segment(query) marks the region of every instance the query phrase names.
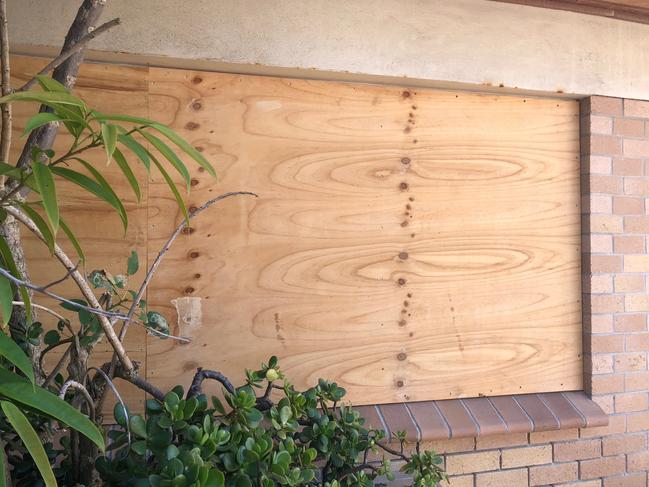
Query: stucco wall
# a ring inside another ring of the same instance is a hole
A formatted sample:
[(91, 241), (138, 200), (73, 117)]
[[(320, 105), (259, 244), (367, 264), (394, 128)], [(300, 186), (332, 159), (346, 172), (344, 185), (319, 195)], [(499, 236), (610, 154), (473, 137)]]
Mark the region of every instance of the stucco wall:
[[(123, 25), (92, 43), (94, 49), (122, 52), (120, 60), (248, 72), (268, 72), (269, 67), (309, 69), (301, 75), (320, 77), (331, 71), (344, 80), (351, 73), (458, 83), (503, 85), (508, 88), (649, 99), (649, 26), (572, 13), (504, 4), (483, 0), (185, 0), (109, 0), (105, 20), (114, 15), (122, 18)], [(81, 0), (9, 0), (9, 15), (13, 42), (17, 52), (36, 53), (40, 48), (34, 46), (59, 46)]]

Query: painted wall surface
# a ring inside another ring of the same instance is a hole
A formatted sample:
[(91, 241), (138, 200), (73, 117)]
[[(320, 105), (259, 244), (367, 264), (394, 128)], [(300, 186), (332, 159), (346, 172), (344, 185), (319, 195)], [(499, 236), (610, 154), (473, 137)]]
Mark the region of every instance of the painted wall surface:
[[(109, 0), (104, 18), (121, 16), (123, 25), (92, 43), (94, 49), (120, 52), (123, 60), (193, 67), (179, 60), (202, 62), (201, 68), (262, 73), (270, 67), (307, 69), (303, 76), (320, 77), (326, 72), (340, 73), (339, 78), (346, 79), (346, 73), (482, 85), (486, 83), (499, 87), (581, 94), (595, 94), (649, 99), (649, 26), (580, 14), (478, 0), (188, 0)], [(17, 52), (35, 53), (35, 46), (59, 46), (80, 2), (75, 0), (9, 0), (9, 17), (13, 42)]]

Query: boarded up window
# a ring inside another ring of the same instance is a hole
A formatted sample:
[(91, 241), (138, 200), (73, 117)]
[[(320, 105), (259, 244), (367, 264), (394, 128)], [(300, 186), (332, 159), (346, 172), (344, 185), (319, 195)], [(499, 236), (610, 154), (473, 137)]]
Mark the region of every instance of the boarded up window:
[[(191, 230), (182, 235), (166, 258), (148, 293), (151, 308), (163, 311), (174, 325), (171, 332), (193, 338), (190, 345), (144, 336), (140, 327), (130, 328), (127, 346), (152, 382), (164, 389), (180, 382), (187, 386), (196, 367), (218, 369), (240, 383), (243, 370), (278, 354), (284, 370), (298, 388), (306, 388), (322, 377), (338, 381), (356, 404), (581, 389), (580, 245), (578, 107), (575, 101), (516, 97), (172, 70), (93, 65), (84, 67), (80, 77), (81, 95), (100, 110), (148, 116), (173, 126), (213, 161), (219, 174), (218, 183), (192, 165), (192, 187), (187, 204), (195, 207), (225, 191), (250, 190), (260, 195), (226, 200), (192, 221)], [(182, 217), (163, 182), (156, 177), (146, 188), (144, 202), (138, 207), (116, 168), (111, 167), (108, 180), (121, 183), (132, 214), (128, 240), (122, 244), (119, 218), (91, 197), (70, 196), (62, 210), (85, 244), (89, 270), (101, 265), (118, 274), (131, 247), (151, 262)], [(35, 242), (35, 282), (47, 282), (61, 273)], [(13, 71), (34, 72), (40, 60), (22, 60)], [(105, 165), (101, 151), (88, 159)], [(24, 113), (17, 111), (17, 131)]]
[[(197, 205), (221, 192), (248, 189), (260, 197), (229, 200), (194, 222), (192, 234), (176, 246), (150, 292), (152, 304), (160, 307), (185, 294), (202, 297), (202, 322), (179, 330), (195, 339), (189, 348), (151, 338), (148, 348), (149, 378), (166, 384), (187, 383), (196, 365), (218, 369), (235, 377), (275, 353), (297, 387), (307, 387), (323, 376), (340, 382), (355, 403), (378, 403), (581, 388), (580, 240), (578, 110), (577, 102), (376, 86), (155, 69), (151, 71), (151, 116), (174, 126), (216, 163), (221, 180), (217, 183), (198, 171), (190, 202)], [(149, 255), (153, 256), (180, 217), (160, 183), (151, 187)]]

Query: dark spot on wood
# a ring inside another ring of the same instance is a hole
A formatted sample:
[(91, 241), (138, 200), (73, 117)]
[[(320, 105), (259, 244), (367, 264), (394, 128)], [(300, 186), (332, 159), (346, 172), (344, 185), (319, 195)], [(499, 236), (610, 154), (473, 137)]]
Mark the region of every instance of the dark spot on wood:
[(408, 190), (409, 188), (409, 186), (407, 182), (401, 182), (399, 186), (399, 189), (403, 191)]
[(195, 289), (193, 287), (189, 286), (190, 287), (185, 288), (184, 293), (187, 294), (191, 294), (195, 292)]
[(192, 79), (192, 83), (195, 84), (200, 84), (203, 80), (200, 76), (196, 76)]
[(199, 152), (203, 152), (204, 150), (205, 149), (201, 146), (195, 146), (195, 149)]
[(418, 143), (418, 139), (413, 139), (413, 144), (417, 144)]
[(185, 125), (185, 129), (190, 130), (195, 130), (199, 128), (200, 126), (201, 125), (195, 122), (191, 121)]
[(408, 293), (407, 296), (409, 298), (413, 297), (412, 296), (412, 293)]
[(403, 157), (401, 160), (401, 163), (404, 164), (409, 164), (411, 163), (411, 159), (407, 157)]
[(415, 109), (416, 111), (417, 107), (416, 105), (412, 105), (411, 107), (414, 111)]
[(184, 229), (183, 227), (182, 233), (186, 235), (191, 235), (193, 232), (194, 234), (195, 229), (191, 227), (185, 227)]
[(399, 258), (402, 260), (407, 260), (409, 256), (410, 255), (406, 252), (400, 252), (399, 254)]
[(406, 309), (402, 309), (401, 312), (402, 315), (407, 313), (407, 310)]
[(405, 228), (406, 227), (408, 226), (409, 222), (406, 220), (405, 220), (401, 222), (400, 226)]
[(201, 278), (201, 274), (200, 273), (196, 273), (194, 276), (195, 279), (197, 279)]
[(408, 302), (407, 300), (403, 302), (403, 306), (408, 307), (409, 305), (409, 300)]
[(402, 327), (406, 326), (407, 322), (404, 320), (400, 320), (398, 323), (399, 326)]
[(411, 202), (415, 201), (415, 199), (412, 195), (410, 198), (409, 196), (409, 201)]
[(411, 131), (411, 127), (407, 126), (406, 126), (403, 131), (405, 133), (409, 133)]
[(201, 167), (198, 168), (198, 172), (202, 172), (201, 173), (205, 171), (205, 168), (201, 166)]
[(405, 353), (402, 352), (397, 355), (397, 359), (400, 361), (404, 361), (407, 357), (406, 353)]
[(401, 388), (402, 387), (404, 386), (404, 382), (402, 380), (398, 380), (396, 383), (397, 387)]
[(411, 238), (415, 238), (415, 233), (413, 233), (409, 236), (411, 236)]
[(413, 337), (414, 336), (414, 332), (410, 332), (409, 335), (409, 337)]
[(199, 184), (199, 180), (195, 178), (192, 178), (190, 181), (190, 185), (193, 187), (198, 185)]
[(202, 103), (198, 101), (194, 101), (196, 102), (192, 103), (191, 108), (196, 111), (198, 111), (202, 109)]
[(410, 204), (406, 204), (406, 208), (407, 210), (411, 210), (412, 208)]
[(399, 278), (397, 281), (397, 283), (401, 286), (405, 285), (407, 282), (408, 281), (404, 278)]
[(192, 251), (189, 255), (190, 255), (190, 257), (194, 259), (199, 257), (200, 253), (196, 251)]
[(404, 90), (402, 93), (402, 97), (405, 98), (409, 98), (411, 96), (411, 92), (407, 90)]

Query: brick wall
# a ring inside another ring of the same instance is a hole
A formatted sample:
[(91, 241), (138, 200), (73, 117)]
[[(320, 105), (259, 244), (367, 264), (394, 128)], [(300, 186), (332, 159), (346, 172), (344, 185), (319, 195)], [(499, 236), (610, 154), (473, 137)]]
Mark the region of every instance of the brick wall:
[(649, 230), (649, 102), (602, 97), (592, 97), (582, 102), (582, 164), (584, 379), (586, 391), (611, 416), (609, 425), (603, 428), (581, 429), (451, 440), (422, 445), (443, 453), (451, 487), (547, 486), (576, 487), (648, 487), (649, 453), (647, 431), (649, 427), (649, 370), (647, 366), (649, 297), (645, 280), (649, 271), (649, 240), (645, 237)]

